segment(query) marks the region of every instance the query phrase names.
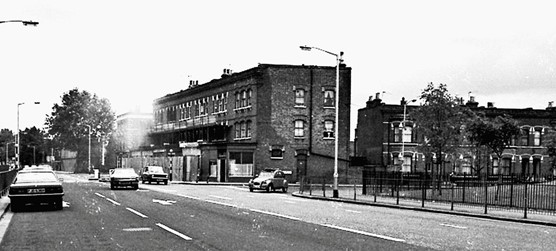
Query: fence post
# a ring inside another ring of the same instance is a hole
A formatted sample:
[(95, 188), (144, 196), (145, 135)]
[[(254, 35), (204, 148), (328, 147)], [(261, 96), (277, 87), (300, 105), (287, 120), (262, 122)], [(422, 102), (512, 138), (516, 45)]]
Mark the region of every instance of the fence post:
[(397, 174), (395, 185), (396, 183), (396, 194), (397, 192), (396, 199), (396, 205), (399, 205), (399, 198), (400, 182), (401, 172), (398, 172), (398, 176)]
[(420, 181), (421, 185), (422, 197), (422, 207), (424, 207), (426, 194), (425, 186), (426, 182), (426, 175), (423, 182), (423, 180)]
[(322, 187), (323, 193), (323, 197), (326, 197), (325, 192), (326, 189), (325, 184), (325, 178), (323, 178), (322, 181)]
[(488, 180), (486, 176), (486, 174), (483, 179), (483, 181), (485, 189), (484, 207), (484, 214), (487, 214), (488, 200)]
[(510, 189), (510, 205), (508, 206), (512, 207), (513, 205), (513, 191), (514, 179), (514, 175), (512, 172), (511, 176)]
[(454, 209), (454, 183), (451, 183), (451, 211), (455, 210)]
[(304, 177), (301, 177), (301, 181), (299, 193), (302, 194), (303, 194), (304, 186)]
[(462, 203), (465, 203), (465, 191), (467, 178), (466, 177), (466, 173), (465, 171), (463, 177), (464, 175), (464, 177), (462, 189)]
[(525, 220), (527, 218), (528, 202), (528, 181), (525, 181), (525, 186), (524, 203), (524, 216)]
[(312, 183), (310, 179), (308, 179), (309, 187), (309, 194), (312, 195)]
[(356, 192), (357, 194), (356, 189), (356, 183), (354, 183), (354, 200), (356, 200)]

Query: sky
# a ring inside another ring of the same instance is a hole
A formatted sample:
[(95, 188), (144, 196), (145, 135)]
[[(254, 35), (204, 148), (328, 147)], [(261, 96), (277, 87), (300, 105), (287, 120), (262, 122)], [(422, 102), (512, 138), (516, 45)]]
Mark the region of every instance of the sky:
[(62, 95), (75, 87), (109, 100), (116, 115), (132, 111), (151, 112), (154, 99), (186, 89), (190, 80), (198, 80), (200, 84), (219, 78), (224, 68), (239, 72), (255, 67), (260, 63), (277, 64), (335, 66), (335, 57), (315, 50), (309, 52), (300, 50), (299, 45), (313, 46), (336, 53), (343, 51), (345, 64), (352, 68), (351, 121), (352, 139), (356, 125), (358, 109), (364, 108), (369, 97), (379, 93), (386, 104), (399, 104), (401, 98), (416, 99), (428, 83), (445, 84), (452, 95), (468, 99), (472, 95), (482, 106), (491, 101), (498, 108), (524, 108), (545, 109), (550, 101), (556, 101), (556, 17), (553, 4), (548, 1), (330, 1), (326, 0), (312, 1), (287, 0), (277, 1), (201, 1), (107, 0), (85, 1), (63, 0), (10, 1), (0, 0), (0, 20), (31, 20), (39, 22), (39, 26), (25, 26), (19, 23), (0, 23), (0, 127), (16, 131), (19, 110), (19, 129), (35, 126), (43, 129), (46, 115), (51, 113), (54, 104), (60, 104)]

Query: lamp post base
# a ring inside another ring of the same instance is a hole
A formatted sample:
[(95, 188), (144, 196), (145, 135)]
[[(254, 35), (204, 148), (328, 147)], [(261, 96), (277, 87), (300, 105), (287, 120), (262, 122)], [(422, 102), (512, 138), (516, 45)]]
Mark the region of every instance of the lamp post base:
[(339, 197), (339, 193), (338, 190), (333, 190), (333, 198), (338, 198)]

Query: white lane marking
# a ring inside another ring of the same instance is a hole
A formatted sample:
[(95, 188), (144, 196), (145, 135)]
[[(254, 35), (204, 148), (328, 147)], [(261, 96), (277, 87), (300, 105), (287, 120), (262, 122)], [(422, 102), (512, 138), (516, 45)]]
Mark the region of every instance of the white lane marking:
[(442, 223), (439, 225), (443, 226), (455, 228), (460, 229), (467, 229), (467, 227), (454, 225), (445, 223)]
[(205, 200), (203, 201), (207, 202), (220, 205), (231, 207), (235, 208), (239, 206), (237, 206), (232, 204), (216, 201), (210, 200)]
[(147, 218), (149, 217), (131, 208), (127, 207), (126, 209), (131, 212), (143, 218)]
[(294, 201), (290, 201), (286, 200), (283, 202), (291, 204), (296, 204), (296, 202)]
[(106, 200), (107, 200), (114, 204), (118, 206), (121, 205), (121, 204), (109, 198), (106, 198)]
[(242, 187), (230, 186), (232, 187), (228, 187), (228, 188), (233, 189), (244, 191), (248, 188)]
[(375, 234), (370, 233), (358, 230), (351, 229), (337, 226), (333, 225), (325, 224), (319, 224), (326, 227), (327, 227), (336, 229), (350, 232), (368, 236), (384, 239), (399, 242), (405, 242), (405, 240), (387, 236)]
[(139, 228), (128, 228), (122, 229), (123, 231), (130, 232), (148, 231), (152, 231), (152, 228), (146, 227), (141, 227)]
[(185, 195), (181, 194), (177, 194), (178, 196), (190, 199), (198, 200), (202, 200), (200, 198), (192, 196)]
[(208, 195), (211, 197), (222, 199), (227, 200), (232, 200), (232, 198), (220, 196), (212, 195)]
[(172, 233), (186, 240), (192, 240), (192, 238), (181, 233), (164, 225), (160, 223), (156, 223), (156, 225), (171, 233)]
[(153, 199), (153, 202), (156, 203), (160, 203), (162, 205), (171, 205), (177, 202), (178, 201), (168, 200), (163, 200)]
[(107, 198), (105, 196), (99, 193), (96, 193), (94, 194), (102, 198)]
[(64, 200), (62, 204), (64, 208), (69, 208), (70, 207), (70, 203), (65, 201)]
[(344, 210), (347, 212), (355, 213), (360, 214), (363, 212), (352, 210)]
[(288, 219), (292, 220), (301, 221), (301, 219), (296, 217), (285, 215), (275, 213), (266, 211), (264, 211), (256, 209), (248, 209), (251, 211), (264, 214), (270, 215), (274, 216)]

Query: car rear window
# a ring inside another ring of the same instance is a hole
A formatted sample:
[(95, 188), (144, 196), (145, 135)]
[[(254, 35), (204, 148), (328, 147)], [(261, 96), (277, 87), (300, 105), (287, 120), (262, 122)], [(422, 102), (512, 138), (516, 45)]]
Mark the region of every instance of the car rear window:
[(58, 182), (58, 180), (54, 173), (48, 172), (24, 172), (17, 175), (15, 183), (39, 183), (54, 182)]

